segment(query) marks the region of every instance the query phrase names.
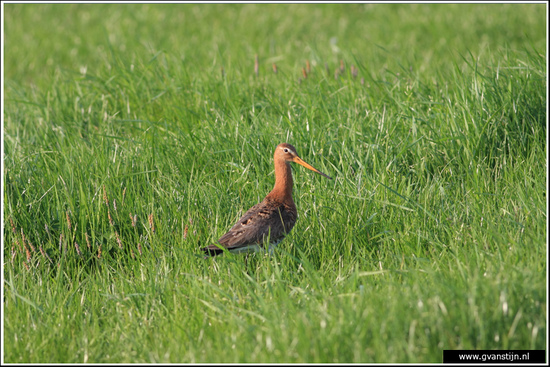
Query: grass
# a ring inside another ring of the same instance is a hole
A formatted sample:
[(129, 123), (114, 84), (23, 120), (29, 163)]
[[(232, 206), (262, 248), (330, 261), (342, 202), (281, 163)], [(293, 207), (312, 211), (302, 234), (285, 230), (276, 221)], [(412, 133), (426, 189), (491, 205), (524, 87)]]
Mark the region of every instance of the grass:
[[(545, 349), (547, 344), (546, 51), (544, 4), (330, 5), (129, 5), (5, 4), (5, 55), (3, 151), (3, 289), (4, 361), (10, 363), (60, 363), (379, 362), (441, 363), (443, 349)], [(231, 256), (204, 259), (197, 249), (215, 241), (251, 206), (259, 202), (273, 186), (273, 148), (285, 140), (295, 146), (303, 159), (335, 179), (331, 181), (295, 166), (294, 198), (300, 214), (297, 225), (272, 255)], [(310, 62), (311, 71), (304, 79), (306, 60)], [(258, 75), (254, 71), (255, 54), (258, 58)]]

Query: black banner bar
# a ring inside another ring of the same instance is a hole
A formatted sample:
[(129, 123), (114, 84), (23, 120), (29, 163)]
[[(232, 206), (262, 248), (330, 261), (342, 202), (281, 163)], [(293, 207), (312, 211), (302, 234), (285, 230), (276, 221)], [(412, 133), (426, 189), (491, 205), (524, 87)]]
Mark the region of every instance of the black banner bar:
[(529, 364), (546, 362), (546, 350), (443, 350), (443, 363), (462, 363), (466, 364), (471, 363), (475, 364), (486, 363), (493, 363), (504, 364), (509, 363), (518, 364), (525, 363)]

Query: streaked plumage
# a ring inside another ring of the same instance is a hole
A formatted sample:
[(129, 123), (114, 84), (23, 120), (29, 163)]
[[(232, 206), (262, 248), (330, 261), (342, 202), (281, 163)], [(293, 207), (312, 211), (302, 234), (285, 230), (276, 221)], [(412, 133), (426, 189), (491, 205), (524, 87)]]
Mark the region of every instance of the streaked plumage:
[(293, 228), (297, 219), (297, 210), (292, 198), (293, 179), (289, 162), (295, 162), (330, 179), (331, 178), (305, 162), (297, 155), (296, 150), (291, 144), (283, 143), (277, 146), (274, 155), (275, 175), (276, 179), (274, 189), (265, 197), (262, 202), (249, 209), (229, 231), (218, 240), (218, 244), (213, 244), (200, 249), (206, 253), (213, 256), (223, 253), (222, 247), (233, 253), (255, 251), (263, 248), (268, 239), (270, 249), (280, 242)]

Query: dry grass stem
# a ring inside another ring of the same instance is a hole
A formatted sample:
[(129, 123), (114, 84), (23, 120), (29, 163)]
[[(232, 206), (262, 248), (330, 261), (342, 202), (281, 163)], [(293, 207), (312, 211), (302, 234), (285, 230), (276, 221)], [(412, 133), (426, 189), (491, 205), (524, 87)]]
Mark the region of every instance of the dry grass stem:
[(117, 231), (115, 231), (115, 234), (116, 238), (119, 248), (123, 249), (121, 248), (123, 248), (122, 243), (119, 237), (119, 235)]
[(111, 226), (114, 226), (114, 223), (111, 216), (109, 208), (108, 209), (108, 216), (109, 222)]
[(70, 212), (66, 211), (66, 220), (68, 225), (68, 229), (71, 230), (72, 226), (72, 224), (70, 218), (69, 213)]
[(11, 263), (13, 264), (15, 258), (17, 253), (15, 249), (15, 246), (12, 246), (11, 251)]
[(11, 217), (9, 218), (12, 230), (15, 235), (16, 233), (16, 229), (13, 221)]
[(39, 249), (41, 253), (49, 262), (53, 264), (53, 261), (45, 251), (42, 246), (41, 244), (39, 247)]
[(103, 187), (103, 199), (107, 207), (109, 207), (109, 203), (106, 190), (104, 184)]
[(151, 213), (148, 217), (149, 224), (152, 231), (153, 232), (155, 232), (154, 222), (153, 219), (153, 214)]
[(75, 240), (74, 244), (78, 255), (81, 256), (82, 256), (82, 253), (79, 246), (77, 242)]
[(355, 79), (357, 77), (358, 73), (358, 69), (353, 65), (352, 64), (351, 69), (352, 77)]

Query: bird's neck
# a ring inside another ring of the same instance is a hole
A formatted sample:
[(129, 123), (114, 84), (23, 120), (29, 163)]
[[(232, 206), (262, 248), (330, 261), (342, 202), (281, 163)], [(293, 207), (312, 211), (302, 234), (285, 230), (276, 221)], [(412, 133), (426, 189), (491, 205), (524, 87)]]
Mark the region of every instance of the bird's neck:
[(268, 195), (268, 196), (277, 198), (284, 201), (288, 200), (292, 201), (292, 195), (293, 181), (290, 163), (282, 161), (275, 161), (275, 184), (273, 189)]

